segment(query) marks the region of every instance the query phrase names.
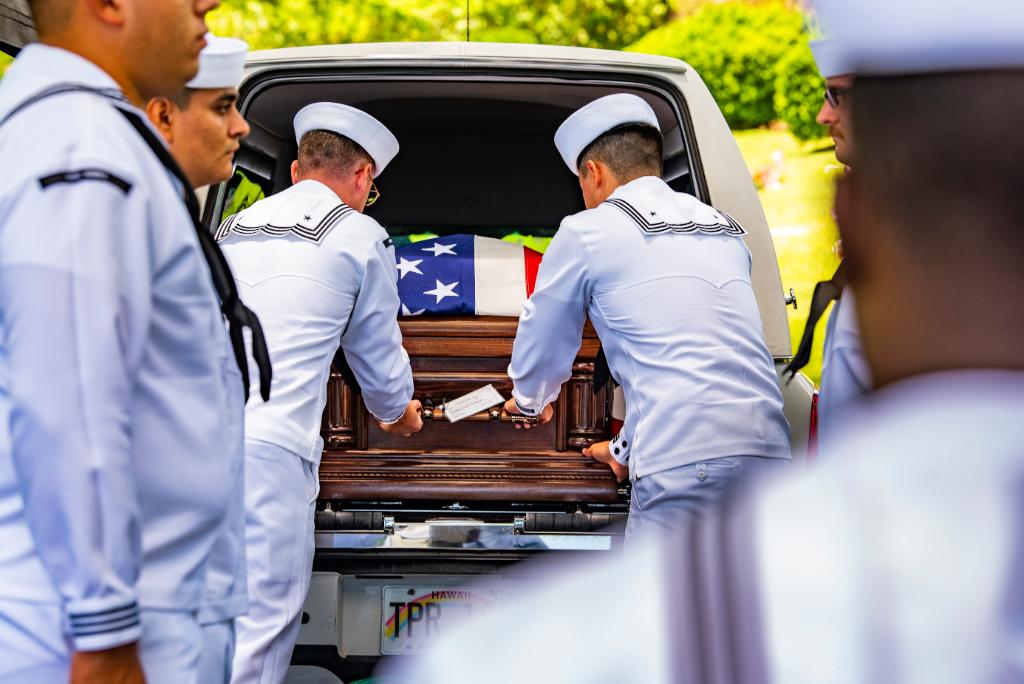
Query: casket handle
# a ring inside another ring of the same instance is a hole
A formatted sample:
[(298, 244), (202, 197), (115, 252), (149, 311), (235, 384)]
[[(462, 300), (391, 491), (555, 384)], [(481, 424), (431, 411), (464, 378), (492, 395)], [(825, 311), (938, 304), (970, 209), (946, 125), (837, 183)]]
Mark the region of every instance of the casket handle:
[[(537, 417), (517, 415), (510, 414), (498, 407), (479, 412), (463, 419), (463, 421), (484, 422), (499, 422), (535, 425), (538, 421)], [(437, 406), (425, 401), (420, 413), (423, 421), (440, 421), (445, 420), (445, 407), (443, 403)]]

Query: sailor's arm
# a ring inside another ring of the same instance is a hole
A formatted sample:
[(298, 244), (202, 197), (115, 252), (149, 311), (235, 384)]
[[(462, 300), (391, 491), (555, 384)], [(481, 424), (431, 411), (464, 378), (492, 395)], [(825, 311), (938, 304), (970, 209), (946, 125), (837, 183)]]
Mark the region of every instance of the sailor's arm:
[(589, 276), (585, 248), (576, 234), (566, 228), (564, 221), (562, 227), (551, 242), (539, 269), (535, 291), (525, 304), (520, 319), (508, 372), (513, 384), (514, 412), (532, 416), (543, 415), (546, 407), (558, 397), (562, 385), (571, 375), (572, 365), (580, 348), (590, 296)]
[(131, 440), (132, 391), (150, 314), (150, 258), (143, 240), (149, 219), (145, 202), (125, 175), (100, 162), (85, 176), (79, 167), (31, 181), (19, 194), (0, 224), (0, 309), (3, 313), (11, 403), (11, 446), (17, 482), (35, 545), (50, 580), (60, 594), (73, 648), (77, 651), (101, 651), (136, 641), (141, 633), (135, 585), (141, 567), (141, 537)]
[(361, 387), (364, 403), (372, 415), (384, 426), (392, 425), (402, 434), (418, 431), (422, 424), (419, 419), (418, 402), (412, 401), (413, 381), (408, 356), (402, 344), (402, 337), (397, 318), (400, 305), (393, 248), (380, 239), (376, 241), (366, 257), (362, 281), (349, 320), (348, 326), (341, 339), (341, 344), (345, 357)]

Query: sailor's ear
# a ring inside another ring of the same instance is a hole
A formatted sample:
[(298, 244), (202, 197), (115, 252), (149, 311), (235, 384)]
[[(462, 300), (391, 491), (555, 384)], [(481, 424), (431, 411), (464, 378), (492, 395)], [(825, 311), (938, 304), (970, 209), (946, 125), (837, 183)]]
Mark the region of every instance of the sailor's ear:
[(145, 108), (147, 116), (151, 122), (158, 130), (169, 144), (173, 143), (173, 118), (175, 114), (175, 109), (171, 102), (165, 97), (157, 97), (151, 99), (147, 104)]
[(124, 0), (84, 0), (84, 4), (88, 12), (99, 18), (103, 22), (115, 26), (121, 26), (125, 23), (127, 14), (130, 9), (126, 7), (128, 3)]
[(294, 160), (291, 165), (290, 170), (291, 180), (293, 184), (298, 183), (298, 161)]
[(365, 174), (365, 182), (367, 189), (372, 185), (374, 174), (374, 166), (372, 162), (367, 162), (358, 169), (357, 173), (361, 176)]

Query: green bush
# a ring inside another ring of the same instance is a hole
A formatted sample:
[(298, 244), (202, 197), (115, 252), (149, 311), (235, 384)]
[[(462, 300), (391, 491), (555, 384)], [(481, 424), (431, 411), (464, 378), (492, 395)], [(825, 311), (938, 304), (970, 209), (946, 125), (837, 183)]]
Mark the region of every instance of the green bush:
[[(255, 49), (318, 44), (389, 41), (464, 40), (466, 29), (466, 2), (462, 0), (362, 0), (358, 3), (335, 0), (226, 0), (210, 16), (210, 27), (216, 34), (243, 36)], [(670, 0), (469, 0), (471, 40), (581, 46), (618, 49), (635, 41), (669, 20)]]
[(801, 140), (809, 140), (822, 137), (825, 133), (825, 129), (815, 121), (823, 100), (824, 80), (820, 75), (809, 47), (805, 40), (790, 48), (788, 53), (778, 62), (776, 73), (774, 102), (778, 118), (785, 122), (794, 136)]
[(441, 39), (441, 31), (426, 19), (403, 9), (400, 3), (383, 0), (362, 0), (359, 4), (324, 0), (228, 0), (209, 16), (208, 24), (213, 32), (219, 35), (237, 36), (246, 40), (252, 49), (262, 49), (304, 45), (337, 44), (393, 40), (421, 41)]
[(680, 58), (693, 66), (707, 85), (731, 127), (739, 129), (761, 126), (777, 120), (776, 97), (777, 68), (780, 62), (795, 45), (806, 44), (803, 13), (779, 1), (753, 5), (737, 0), (705, 5), (689, 16), (654, 31), (626, 49)]
[(633, 43), (652, 30), (664, 24), (669, 18), (670, 2), (663, 0), (471, 0), (471, 26), (475, 37), (478, 30), (511, 29), (532, 34), (532, 40), (521, 42), (617, 49)]

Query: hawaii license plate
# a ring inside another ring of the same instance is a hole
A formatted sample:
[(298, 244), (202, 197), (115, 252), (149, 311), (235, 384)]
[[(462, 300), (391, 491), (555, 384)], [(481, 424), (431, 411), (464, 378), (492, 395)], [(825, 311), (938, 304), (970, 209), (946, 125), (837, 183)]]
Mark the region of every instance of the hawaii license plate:
[(433, 641), (451, 629), (511, 599), (514, 592), (506, 585), (487, 584), (474, 586), (384, 586), (383, 594), (381, 653), (386, 655), (401, 654), (415, 654), (422, 651)]

